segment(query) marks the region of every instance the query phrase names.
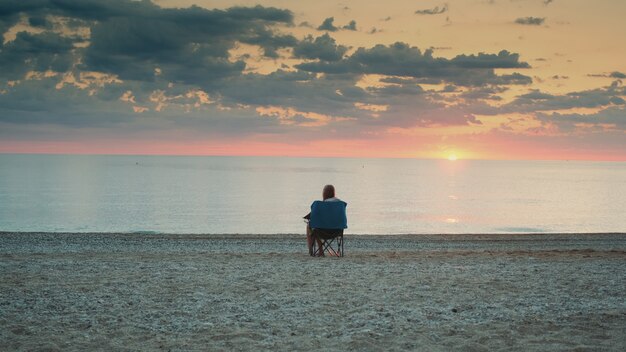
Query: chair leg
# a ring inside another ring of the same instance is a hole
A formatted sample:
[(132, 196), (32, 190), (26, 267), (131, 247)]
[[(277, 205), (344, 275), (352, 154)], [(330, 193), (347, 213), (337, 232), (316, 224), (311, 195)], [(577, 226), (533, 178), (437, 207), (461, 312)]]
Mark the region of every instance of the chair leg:
[[(329, 253), (329, 255), (338, 257), (342, 256), (339, 238), (332, 238), (334, 239), (326, 240), (324, 242), (324, 251)], [(333, 242), (335, 242), (336, 240), (337, 249), (333, 248)]]
[(323, 241), (321, 246), (316, 243), (316, 247), (317, 249), (315, 253), (314, 251), (314, 256), (320, 257), (324, 255), (324, 252)]
[(343, 238), (342, 236), (338, 236), (336, 239), (337, 243), (338, 256), (341, 257), (343, 257)]
[(323, 240), (321, 243), (321, 247), (318, 243), (318, 238), (314, 236), (313, 235), (312, 242), (313, 242), (311, 247), (312, 249), (310, 252), (310, 256), (318, 257), (319, 256), (324, 256), (324, 246), (325, 242)]
[[(325, 252), (332, 256), (343, 257), (344, 255), (344, 245), (343, 236), (341, 235), (334, 238), (326, 240), (319, 239), (317, 236), (312, 237), (312, 242), (311, 251), (308, 253), (312, 256), (325, 256)], [(336, 245), (336, 249), (333, 245), (333, 241)], [(322, 243), (318, 243), (318, 239), (320, 242)]]

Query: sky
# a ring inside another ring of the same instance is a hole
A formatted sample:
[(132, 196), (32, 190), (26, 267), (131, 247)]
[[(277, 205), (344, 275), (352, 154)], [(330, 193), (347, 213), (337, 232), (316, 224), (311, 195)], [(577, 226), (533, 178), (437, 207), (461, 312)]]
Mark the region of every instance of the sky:
[(154, 154), (177, 155), (265, 155), (311, 157), (360, 157), (565, 160), (626, 161), (626, 46), (622, 37), (626, 31), (626, 0), (540, 0), (346, 1), (108, 0), (3, 0), (0, 9), (0, 153)]

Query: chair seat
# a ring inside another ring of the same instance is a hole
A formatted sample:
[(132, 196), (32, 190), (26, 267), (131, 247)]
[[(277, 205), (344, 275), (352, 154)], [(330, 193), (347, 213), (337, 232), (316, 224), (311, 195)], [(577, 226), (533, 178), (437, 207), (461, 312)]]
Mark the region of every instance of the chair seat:
[(343, 235), (344, 230), (342, 229), (320, 229), (314, 228), (316, 229), (312, 229), (312, 231), (313, 235), (318, 237), (318, 238), (326, 240), (334, 238), (338, 236)]

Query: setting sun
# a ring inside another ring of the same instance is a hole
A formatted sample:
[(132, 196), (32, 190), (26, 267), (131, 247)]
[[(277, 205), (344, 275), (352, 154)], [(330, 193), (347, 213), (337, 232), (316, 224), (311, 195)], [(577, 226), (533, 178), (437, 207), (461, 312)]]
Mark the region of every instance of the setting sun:
[(448, 160), (451, 161), (455, 161), (457, 160), (457, 156), (455, 154), (451, 154), (448, 156)]

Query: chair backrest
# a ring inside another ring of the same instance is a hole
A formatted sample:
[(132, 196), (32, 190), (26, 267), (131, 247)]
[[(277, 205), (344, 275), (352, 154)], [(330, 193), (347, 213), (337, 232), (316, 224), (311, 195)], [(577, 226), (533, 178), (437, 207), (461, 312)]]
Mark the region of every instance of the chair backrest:
[(330, 229), (347, 229), (346, 203), (342, 201), (315, 201), (311, 206), (311, 216), (309, 225), (311, 228)]

